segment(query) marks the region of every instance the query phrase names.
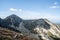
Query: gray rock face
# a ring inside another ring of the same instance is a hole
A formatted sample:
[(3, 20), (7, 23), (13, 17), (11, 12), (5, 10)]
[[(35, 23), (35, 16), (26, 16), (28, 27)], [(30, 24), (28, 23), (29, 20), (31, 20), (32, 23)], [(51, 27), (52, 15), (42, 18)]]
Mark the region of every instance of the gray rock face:
[(0, 17), (0, 25), (1, 27), (2, 20)]
[(10, 25), (14, 24), (13, 25), (18, 27), (20, 23), (21, 21), (22, 23), (22, 19), (14, 14), (13, 14), (9, 16), (4, 19), (6, 21), (8, 21), (6, 22)]

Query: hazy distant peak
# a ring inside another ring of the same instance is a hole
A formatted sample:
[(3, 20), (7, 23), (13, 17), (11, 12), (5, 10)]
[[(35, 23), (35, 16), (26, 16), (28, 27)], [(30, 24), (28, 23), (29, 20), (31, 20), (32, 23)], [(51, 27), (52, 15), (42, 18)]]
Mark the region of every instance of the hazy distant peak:
[(12, 16), (18, 16), (14, 14), (11, 14), (13, 15), (9, 15)]
[(5, 20), (9, 19), (13, 18), (11, 19), (22, 20), (21, 18), (14, 14), (11, 15), (6, 17)]
[(11, 18), (15, 17), (19, 17), (17, 15), (13, 14), (7, 17), (13, 17)]

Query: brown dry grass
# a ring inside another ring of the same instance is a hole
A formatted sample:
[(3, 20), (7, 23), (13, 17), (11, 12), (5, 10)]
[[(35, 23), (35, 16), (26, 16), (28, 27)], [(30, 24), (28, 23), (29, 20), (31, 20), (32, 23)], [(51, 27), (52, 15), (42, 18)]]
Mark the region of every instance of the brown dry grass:
[(12, 31), (8, 29), (2, 28), (0, 26), (0, 40), (38, 40), (35, 38), (31, 38), (28, 36), (23, 35), (23, 33), (21, 36), (21, 33), (19, 33)]

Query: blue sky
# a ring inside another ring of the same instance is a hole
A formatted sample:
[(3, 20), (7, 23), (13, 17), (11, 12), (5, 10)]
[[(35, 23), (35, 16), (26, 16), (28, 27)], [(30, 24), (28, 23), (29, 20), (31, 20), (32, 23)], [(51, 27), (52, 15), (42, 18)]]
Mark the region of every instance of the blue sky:
[(35, 19), (46, 18), (50, 20), (51, 21), (56, 22), (60, 22), (60, 0), (0, 0), (0, 17), (3, 18), (4, 18), (12, 14), (15, 14), (24, 19)]

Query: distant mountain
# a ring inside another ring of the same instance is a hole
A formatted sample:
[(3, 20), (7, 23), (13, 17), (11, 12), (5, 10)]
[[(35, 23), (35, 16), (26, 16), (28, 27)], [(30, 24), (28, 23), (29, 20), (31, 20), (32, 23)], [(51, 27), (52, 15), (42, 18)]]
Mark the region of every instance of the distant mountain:
[(44, 40), (54, 40), (56, 38), (60, 38), (60, 29), (58, 25), (51, 22), (47, 19), (44, 19), (40, 18), (42, 19), (30, 20), (23, 20), (23, 19), (19, 17), (14, 14), (13, 14), (9, 16), (4, 19), (1, 19), (0, 17), (0, 26), (5, 28), (9, 28), (8, 29), (20, 32), (25, 35), (28, 35), (32, 38), (37, 38), (37, 40), (43, 39)]
[(19, 27), (17, 26), (21, 23), (19, 22), (22, 22), (22, 19), (14, 14), (11, 15), (2, 20), (2, 24), (4, 25), (1, 26), (6, 26), (7, 27), (13, 25)]
[(18, 27), (20, 23), (21, 21), (22, 23), (22, 19), (14, 14), (13, 14), (9, 16), (4, 19), (1, 19), (0, 17), (0, 27), (6, 28), (16, 31), (21, 32), (12, 27), (10, 26), (14, 25), (14, 27)]
[(22, 23), (22, 19), (14, 14), (13, 14), (9, 16), (4, 19), (6, 21), (8, 21), (6, 22), (10, 25), (18, 26), (20, 23), (21, 21)]

